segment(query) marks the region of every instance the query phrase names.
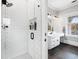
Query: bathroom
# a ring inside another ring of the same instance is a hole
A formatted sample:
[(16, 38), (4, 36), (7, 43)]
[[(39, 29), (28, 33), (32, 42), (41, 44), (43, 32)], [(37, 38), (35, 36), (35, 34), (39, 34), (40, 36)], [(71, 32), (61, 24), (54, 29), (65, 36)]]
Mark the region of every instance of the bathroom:
[[(2, 0), (1, 9), (1, 41), (1, 59), (78, 59), (78, 0), (46, 0)], [(69, 58), (66, 57), (68, 56)]]
[(61, 3), (61, 0), (52, 1), (52, 0), (51, 1), (50, 3), (50, 0), (48, 1), (49, 3), (48, 8), (49, 6), (48, 11), (48, 48), (49, 52), (48, 50), (49, 59), (78, 59), (78, 6), (77, 2), (71, 3), (70, 0), (66, 1), (67, 0), (63, 0)]

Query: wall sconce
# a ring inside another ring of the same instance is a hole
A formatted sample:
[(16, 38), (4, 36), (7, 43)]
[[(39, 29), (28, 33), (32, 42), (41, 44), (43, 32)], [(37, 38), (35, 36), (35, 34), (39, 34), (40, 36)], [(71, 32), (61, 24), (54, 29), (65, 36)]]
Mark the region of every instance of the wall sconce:
[(5, 5), (7, 6), (5, 7), (10, 7), (14, 4), (7, 2), (7, 0), (2, 0), (2, 4)]

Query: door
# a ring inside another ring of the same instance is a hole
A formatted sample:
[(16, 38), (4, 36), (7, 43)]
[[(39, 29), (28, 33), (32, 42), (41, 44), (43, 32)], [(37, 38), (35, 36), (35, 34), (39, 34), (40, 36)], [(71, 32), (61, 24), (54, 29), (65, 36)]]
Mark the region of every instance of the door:
[[(6, 28), (5, 28), (3, 23), (3, 19), (6, 15), (5, 16), (6, 12), (5, 14), (6, 7), (1, 7), (1, 14), (2, 12), (1, 21), (1, 59), (5, 59), (6, 53), (5, 55), (6, 52), (6, 48), (5, 50), (6, 46)], [(3, 16), (3, 14), (4, 14), (4, 15)]]
[[(46, 6), (47, 0), (29, 0), (28, 5), (28, 13), (29, 27), (29, 32), (28, 36), (29, 34), (28, 45), (28, 52), (32, 59), (48, 59), (48, 48), (47, 43), (48, 45), (47, 41), (48, 43), (47, 36), (47, 4)], [(36, 27), (36, 31), (34, 28), (35, 28), (34, 23), (35, 21), (37, 23)]]
[[(29, 0), (28, 5), (28, 13), (29, 27), (29, 32), (28, 36), (29, 34), (28, 45), (28, 52), (32, 59), (42, 59), (42, 38), (41, 33), (42, 35), (42, 31), (41, 28), (42, 30), (41, 26), (42, 26), (41, 20), (42, 22), (41, 17), (41, 13), (40, 0)], [(36, 21), (36, 25), (35, 27), (35, 23)], [(36, 30), (35, 28), (36, 26)], [(30, 27), (31, 27), (31, 28), (30, 29)]]
[(48, 5), (48, 0), (40, 0), (42, 1), (41, 5), (42, 5), (41, 9), (42, 7), (41, 13), (42, 11), (42, 59), (48, 59), (48, 40), (47, 36), (48, 26), (48, 22), (47, 18), (48, 20), (47, 16), (48, 18), (47, 13), (48, 15), (47, 11)]
[[(9, 23), (8, 28), (3, 28), (1, 29), (2, 33), (2, 39), (1, 37), (2, 43), (1, 41), (2, 45), (2, 58), (0, 59), (20, 59), (15, 57), (19, 56), (17, 57), (27, 54), (27, 36), (28, 38), (27, 31), (27, 25), (28, 27), (27, 22), (28, 24), (27, 15), (27, 4), (28, 0), (7, 0), (8, 2), (14, 4), (12, 6), (8, 7), (5, 6), (7, 5), (2, 5), (2, 27), (4, 24), (3, 23), (3, 18), (6, 19), (7, 19), (11, 20), (9, 21), (10, 25)], [(4, 20), (4, 21), (5, 22), (7, 20)], [(26, 56), (25, 58), (27, 59)], [(8, 23), (7, 21), (6, 23)], [(24, 59), (24, 57), (22, 58)]]

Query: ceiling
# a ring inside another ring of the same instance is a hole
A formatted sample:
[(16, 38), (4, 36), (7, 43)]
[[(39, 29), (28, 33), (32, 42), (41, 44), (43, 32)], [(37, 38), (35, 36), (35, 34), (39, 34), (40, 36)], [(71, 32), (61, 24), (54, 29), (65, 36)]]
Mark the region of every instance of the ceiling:
[(77, 1), (73, 3), (71, 2), (76, 0), (48, 0), (48, 7), (52, 9), (57, 11), (61, 11), (68, 8), (72, 7), (78, 4), (78, 1)]

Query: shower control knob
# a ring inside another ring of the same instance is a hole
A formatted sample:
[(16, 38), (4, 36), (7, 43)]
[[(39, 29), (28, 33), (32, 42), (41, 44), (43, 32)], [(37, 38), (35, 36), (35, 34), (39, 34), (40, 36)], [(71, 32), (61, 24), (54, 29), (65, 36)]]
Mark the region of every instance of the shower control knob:
[(44, 41), (46, 42), (46, 37)]
[(9, 27), (4, 25), (0, 27), (4, 28), (2, 29), (5, 29)]

